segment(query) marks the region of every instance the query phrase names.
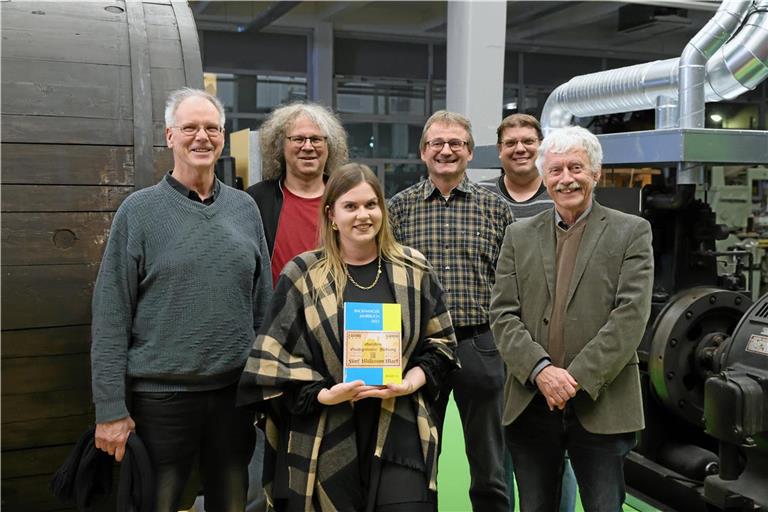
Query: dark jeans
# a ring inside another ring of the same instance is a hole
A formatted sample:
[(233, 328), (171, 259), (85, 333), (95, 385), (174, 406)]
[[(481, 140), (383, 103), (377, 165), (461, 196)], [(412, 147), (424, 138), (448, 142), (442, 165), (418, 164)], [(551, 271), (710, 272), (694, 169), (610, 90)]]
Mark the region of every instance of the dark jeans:
[[(575, 512), (577, 494), (577, 485), (575, 475), (569, 458), (566, 451), (564, 470), (563, 474), (559, 512)], [(508, 489), (510, 502), (509, 512), (515, 512), (515, 483), (514, 468), (512, 462), (511, 456), (507, 450), (504, 461)]]
[(474, 510), (482, 512), (508, 512), (509, 504), (503, 461), (505, 449), (503, 427), (501, 421), (503, 402), (504, 364), (496, 348), (492, 335), (486, 326), (478, 329), (468, 328), (457, 328), (458, 347), (457, 352), (462, 369), (452, 373), (434, 406), (434, 414), (442, 442), (442, 429), (449, 395), (452, 390), (461, 419), (471, 479), (469, 495)]
[(570, 401), (564, 410), (549, 411), (544, 397), (538, 393), (531, 403), (517, 419), (506, 427), (507, 443), (512, 456), (522, 512), (554, 512), (558, 510), (560, 499), (561, 483), (564, 467), (564, 453), (568, 451), (579, 487), (583, 508), (589, 512), (616, 512), (621, 510), (625, 495), (623, 464), (625, 456), (635, 445), (635, 433), (609, 434), (594, 434), (585, 430), (577, 419)]
[(207, 512), (242, 512), (245, 508), (248, 483), (248, 466), (254, 447), (253, 412), (235, 407), (236, 384), (222, 389), (198, 392), (134, 392), (132, 396), (131, 414), (136, 424), (137, 433), (147, 448), (156, 473), (157, 493), (155, 512), (176, 512), (179, 508), (179, 504), (196, 458), (199, 462)]

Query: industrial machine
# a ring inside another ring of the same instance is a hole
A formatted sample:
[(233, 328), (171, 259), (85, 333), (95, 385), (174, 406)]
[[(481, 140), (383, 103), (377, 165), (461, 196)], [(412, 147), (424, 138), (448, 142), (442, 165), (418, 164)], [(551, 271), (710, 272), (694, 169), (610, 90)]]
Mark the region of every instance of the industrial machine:
[[(597, 200), (606, 205), (645, 217), (652, 225), (655, 271), (651, 316), (639, 349), (646, 427), (639, 435), (637, 448), (629, 454), (625, 466), (626, 481), (632, 493), (664, 510), (694, 511), (768, 511), (768, 292), (751, 299), (757, 280), (749, 278), (752, 262), (750, 252), (738, 247), (718, 251), (717, 242), (726, 239), (732, 231), (716, 221), (715, 211), (703, 199), (697, 198), (695, 183), (675, 183), (676, 172), (671, 163), (702, 154), (679, 154), (685, 146), (704, 148), (727, 141), (736, 134), (718, 131), (673, 129), (665, 133), (657, 131), (599, 136), (608, 164), (627, 166), (658, 166), (666, 169), (652, 184), (641, 189), (596, 189)], [(722, 159), (768, 161), (768, 155), (756, 154), (756, 148), (768, 148), (768, 132), (742, 133), (742, 156), (723, 154)], [(653, 148), (661, 161), (648, 154), (639, 155), (622, 146), (631, 144)], [(477, 148), (474, 161), (491, 164), (491, 146)]]
[[(651, 316), (639, 349), (646, 425), (624, 467), (629, 490), (665, 510), (696, 511), (768, 511), (768, 294), (761, 290), (754, 247), (725, 241), (733, 230), (718, 222), (712, 205), (722, 205), (723, 194), (710, 194), (712, 166), (737, 165), (746, 167), (768, 165), (768, 131), (707, 129), (704, 123), (704, 103), (732, 99), (758, 86), (768, 75), (768, 0), (734, 0), (723, 2), (712, 20), (687, 44), (680, 57), (575, 77), (555, 90), (545, 104), (541, 121), (545, 132), (591, 116), (655, 109), (656, 130), (598, 135), (604, 152), (603, 167), (656, 168), (651, 184), (641, 189), (596, 189), (597, 201), (645, 217), (652, 225), (655, 271)], [(494, 146), (476, 148), (473, 164), (482, 167), (498, 166)], [(761, 179), (763, 167), (749, 178)], [(751, 219), (760, 225), (761, 213)]]

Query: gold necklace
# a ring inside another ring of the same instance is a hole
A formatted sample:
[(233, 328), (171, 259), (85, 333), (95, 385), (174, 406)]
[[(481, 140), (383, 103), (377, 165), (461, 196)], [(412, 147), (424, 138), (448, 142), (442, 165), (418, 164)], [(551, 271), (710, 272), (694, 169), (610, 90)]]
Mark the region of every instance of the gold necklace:
[(359, 284), (354, 280), (349, 272), (346, 264), (344, 265), (344, 269), (346, 276), (351, 283), (358, 288), (362, 290), (369, 290), (373, 288), (378, 282), (382, 272), (381, 267), (381, 256), (379, 255), (378, 259), (377, 272), (374, 281), (368, 286), (363, 286)]

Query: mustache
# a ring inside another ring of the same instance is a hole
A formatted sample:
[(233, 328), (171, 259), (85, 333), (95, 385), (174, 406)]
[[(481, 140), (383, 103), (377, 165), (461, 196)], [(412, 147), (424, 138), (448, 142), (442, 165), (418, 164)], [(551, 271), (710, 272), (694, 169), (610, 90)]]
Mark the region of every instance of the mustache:
[(576, 182), (572, 182), (571, 184), (567, 185), (560, 184), (556, 185), (555, 190), (556, 191), (558, 192), (563, 191), (572, 191), (579, 190), (583, 187), (582, 186)]

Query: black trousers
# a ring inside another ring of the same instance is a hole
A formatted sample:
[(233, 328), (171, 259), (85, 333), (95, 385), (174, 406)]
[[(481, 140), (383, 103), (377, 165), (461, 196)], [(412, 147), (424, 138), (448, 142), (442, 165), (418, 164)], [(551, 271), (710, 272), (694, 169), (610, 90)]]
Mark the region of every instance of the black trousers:
[(206, 512), (241, 512), (245, 509), (248, 484), (248, 464), (254, 449), (255, 433), (253, 424), (254, 414), (248, 410), (235, 407), (236, 384), (221, 389), (197, 392), (136, 392), (132, 394), (131, 414), (136, 424), (137, 433), (145, 444), (154, 465), (157, 486), (156, 512), (179, 511), (179, 503), (195, 462), (198, 459), (204, 488)]
[[(376, 512), (434, 512), (436, 508), (434, 493), (429, 490), (427, 478), (422, 471), (386, 461), (382, 461), (375, 472), (378, 482), (376, 486), (375, 498), (369, 503), (368, 510)], [(368, 496), (370, 500), (374, 496)]]
[(461, 369), (452, 373), (434, 406), (434, 415), (442, 442), (442, 431), (449, 394), (452, 390), (461, 419), (471, 479), (469, 494), (473, 509), (479, 512), (493, 511), (508, 512), (509, 504), (504, 465), (505, 444), (503, 427), (501, 422), (503, 406), (504, 364), (497, 350), (491, 333), (487, 325), (457, 329), (458, 347), (457, 351)]
[(587, 432), (579, 422), (570, 400), (566, 405), (565, 409), (550, 411), (543, 396), (537, 393), (531, 403), (506, 429), (507, 441), (514, 465), (519, 495), (521, 512), (557, 512), (559, 505), (565, 451), (568, 451), (579, 488), (582, 504), (585, 510), (591, 512), (614, 512), (621, 511), (625, 496), (623, 465), (625, 456), (635, 446), (635, 433), (599, 434)]

